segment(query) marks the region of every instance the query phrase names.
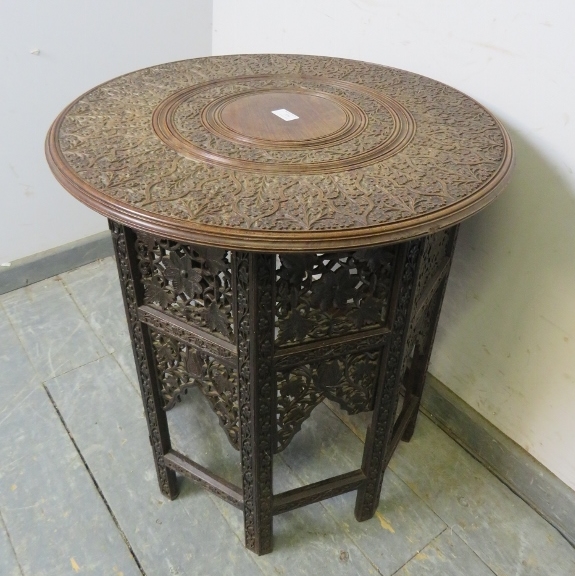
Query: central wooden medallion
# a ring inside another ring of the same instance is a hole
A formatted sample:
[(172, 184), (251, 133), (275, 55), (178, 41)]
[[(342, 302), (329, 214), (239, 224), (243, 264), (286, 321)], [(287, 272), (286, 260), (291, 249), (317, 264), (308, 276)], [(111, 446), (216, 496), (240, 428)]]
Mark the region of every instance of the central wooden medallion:
[[(225, 130), (214, 130), (221, 135), (242, 142), (270, 147), (322, 145), (331, 140), (349, 136), (350, 129), (359, 128), (364, 122), (361, 113), (355, 106), (350, 107), (348, 103), (338, 102), (335, 97), (326, 94), (281, 90), (269, 90), (228, 98), (209, 107), (204, 115), (205, 123), (211, 130), (215, 129), (214, 120), (219, 120), (219, 127)], [(287, 118), (281, 111), (288, 112)]]

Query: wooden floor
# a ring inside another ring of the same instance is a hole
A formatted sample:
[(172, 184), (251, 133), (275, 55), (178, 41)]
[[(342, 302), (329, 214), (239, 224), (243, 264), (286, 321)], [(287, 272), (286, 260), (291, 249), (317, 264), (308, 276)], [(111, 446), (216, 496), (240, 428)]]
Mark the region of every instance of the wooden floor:
[[(386, 473), (380, 505), (374, 519), (358, 524), (353, 517), (354, 492), (275, 517), (274, 553), (259, 558), (243, 549), (241, 512), (184, 480), (179, 498), (170, 503), (158, 491), (113, 259), (109, 258), (0, 297), (0, 576), (63, 576), (68, 574), (173, 576), (178, 575), (281, 575), (486, 576), (575, 576), (575, 551), (560, 534), (425, 417), (421, 416), (412, 442), (400, 445)], [(317, 408), (288, 448), (274, 459), (275, 490), (285, 490), (359, 467), (366, 417), (348, 418), (326, 403)], [(175, 447), (209, 468), (239, 484), (239, 455), (229, 444), (204, 398), (195, 389), (169, 415)]]

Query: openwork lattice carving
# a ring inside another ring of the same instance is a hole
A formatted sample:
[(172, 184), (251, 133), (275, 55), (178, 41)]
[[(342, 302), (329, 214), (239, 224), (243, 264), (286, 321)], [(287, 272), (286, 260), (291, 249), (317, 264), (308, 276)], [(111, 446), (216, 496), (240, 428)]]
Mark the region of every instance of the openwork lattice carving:
[(144, 234), (139, 234), (137, 244), (140, 268), (145, 291), (144, 302), (160, 309), (234, 343), (232, 308), (231, 258), (229, 251), (206, 247), (185, 245), (167, 240), (158, 240)]
[(223, 364), (208, 354), (190, 346), (182, 342), (151, 329), (150, 331), (156, 360), (157, 374), (165, 409), (171, 408), (191, 386), (197, 385), (210, 402), (214, 411), (217, 415), (221, 425), (225, 430), (232, 445), (237, 449), (239, 440), (238, 387), (236, 370)]
[(283, 346), (351, 333), (385, 325), (387, 317), (395, 252), (394, 248), (378, 248), (351, 252), (342, 252), (334, 254), (280, 255), (277, 273), (277, 299), (276, 310), (277, 344)]
[(400, 373), (400, 379), (404, 376), (406, 370), (410, 368), (414, 355), (423, 353), (431, 344), (443, 295), (442, 284), (447, 276), (453, 253), (458, 227), (453, 228), (425, 237), (422, 241), (421, 257), (417, 272), (412, 313), (406, 339), (404, 358)]
[(316, 364), (306, 364), (278, 374), (278, 427), (277, 452), (285, 448), (315, 407), (325, 398), (335, 401), (350, 414), (372, 410), (379, 362), (379, 352), (366, 352), (360, 354), (346, 355), (329, 361)]

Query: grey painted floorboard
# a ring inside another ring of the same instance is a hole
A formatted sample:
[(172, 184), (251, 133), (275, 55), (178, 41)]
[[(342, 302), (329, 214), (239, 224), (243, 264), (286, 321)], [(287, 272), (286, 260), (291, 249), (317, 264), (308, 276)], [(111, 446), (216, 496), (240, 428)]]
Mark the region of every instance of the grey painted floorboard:
[(108, 354), (57, 277), (0, 296), (0, 301), (26, 350), (29, 357), (42, 381)]
[(0, 508), (18, 559), (26, 576), (58, 576), (79, 572), (97, 575), (108, 574), (141, 575), (139, 570), (83, 465), (43, 388), (39, 387), (14, 409), (9, 419), (1, 425), (0, 435), (11, 438), (11, 443), (0, 448), (0, 460), (3, 464), (0, 474)]
[[(322, 505), (317, 503), (274, 517), (274, 548), (273, 553), (255, 558), (263, 573), (267, 575), (297, 576), (310, 575), (333, 575), (350, 576), (379, 575), (378, 571), (329, 514)], [(228, 521), (239, 538), (243, 538), (243, 522), (241, 512), (219, 500), (215, 503)], [(287, 479), (289, 475), (282, 470), (282, 463), (278, 462), (274, 470)], [(283, 485), (282, 489), (287, 490), (298, 486), (297, 479), (293, 478), (293, 483)]]
[(497, 575), (552, 576), (575, 574), (575, 551), (557, 531), (451, 439), (426, 418), (420, 418), (416, 432), (410, 443), (400, 445), (390, 464), (391, 468), (410, 486)]
[[(278, 516), (274, 520), (275, 545), (273, 556), (257, 560), (266, 571), (274, 570), (297, 574), (307, 566), (309, 570), (329, 570), (337, 574), (340, 569), (353, 570), (348, 563), (356, 561), (358, 551), (349, 544), (348, 537), (379, 571), (384, 576), (391, 575), (444, 529), (446, 525), (391, 470), (385, 478), (382, 500), (375, 518), (368, 522), (358, 523), (353, 516), (355, 493), (328, 500), (323, 503)], [(278, 492), (358, 468), (360, 464), (363, 446), (360, 440), (324, 406), (319, 406), (287, 449), (274, 459), (274, 491)], [(218, 425), (218, 421), (198, 389), (191, 389), (183, 401), (168, 413), (174, 445), (192, 458), (236, 484), (241, 480), (238, 452), (232, 448)], [(241, 514), (216, 500), (218, 507), (235, 527), (238, 537), (242, 537), (242, 525)], [(320, 554), (321, 562), (318, 567), (312, 558), (298, 559), (297, 554), (305, 555), (307, 542), (313, 543), (314, 536), (322, 535), (315, 544), (314, 554)], [(295, 558), (288, 557), (288, 550), (297, 552)]]
[[(389, 469), (384, 478), (381, 499), (375, 517), (359, 524), (354, 518), (355, 492), (324, 501), (323, 505), (340, 527), (371, 560), (383, 576), (392, 575), (430, 541), (443, 531), (446, 525), (427, 505)], [(359, 468), (361, 464), (363, 444), (326, 406), (320, 405), (312, 413), (311, 418), (304, 423), (301, 431), (281, 455), (292, 471), (306, 484)]]
[(134, 355), (131, 343), (129, 343), (121, 347), (112, 354), (116, 360), (129, 381), (133, 386), (136, 391), (140, 392), (138, 378), (136, 371)]
[(208, 401), (198, 388), (192, 388), (183, 397), (183, 401), (175, 405), (168, 413), (168, 418), (171, 434), (172, 443), (175, 449), (185, 454), (203, 466), (216, 473), (239, 486), (241, 485), (241, 472), (239, 451), (234, 448), (228, 440), (225, 432), (219, 425), (219, 419), (210, 407)]
[[(545, 576), (559, 576), (575, 574), (575, 551), (563, 536), (452, 439), (424, 416), (420, 414), (414, 436), (408, 444), (401, 442), (388, 467), (405, 481), (463, 541), (498, 575)], [(330, 409), (349, 425), (360, 438), (364, 436), (365, 425), (368, 418), (366, 414), (349, 417), (330, 404)]]
[(494, 574), (460, 538), (447, 529), (397, 572), (394, 576), (493, 576)]
[(48, 382), (49, 389), (118, 522), (129, 541), (145, 573), (149, 575), (213, 575), (224, 576), (261, 574), (252, 555), (235, 536), (213, 502), (202, 489), (185, 483), (178, 499), (172, 502), (162, 496), (158, 487), (140, 398), (112, 356), (108, 356), (58, 377)]
[(39, 384), (39, 378), (21, 344), (4, 311), (0, 307), (0, 425), (10, 414), (16, 405)]
[(25, 576), (40, 576), (73, 574), (80, 570), (86, 574), (109, 574), (140, 575), (139, 570), (92, 482), (65, 429), (62, 425), (45, 391), (42, 387), (16, 335), (2, 313), (0, 317), (0, 337), (3, 345), (0, 360), (0, 393), (2, 404), (0, 416), (0, 437), (4, 440), (0, 446), (0, 512), (17, 558)]
[(131, 346), (121, 294), (116, 264), (113, 258), (106, 258), (61, 275), (61, 280), (91, 327), (110, 353), (118, 350), (127, 345)]
[(22, 572), (19, 565), (2, 517), (0, 512), (0, 574), (3, 576), (23, 576)]

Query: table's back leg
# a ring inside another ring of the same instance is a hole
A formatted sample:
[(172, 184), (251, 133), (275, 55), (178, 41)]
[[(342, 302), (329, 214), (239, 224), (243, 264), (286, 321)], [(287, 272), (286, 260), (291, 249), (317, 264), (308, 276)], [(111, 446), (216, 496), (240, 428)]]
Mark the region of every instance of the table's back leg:
[(178, 496), (178, 487), (175, 472), (165, 467), (164, 456), (171, 448), (167, 419), (162, 404), (154, 366), (152, 345), (147, 326), (138, 320), (138, 307), (143, 297), (143, 290), (135, 252), (135, 233), (127, 227), (109, 220), (109, 224), (112, 236), (128, 324), (136, 365), (141, 392), (158, 479), (161, 492), (171, 500)]
[(272, 503), (273, 496), (272, 475), (273, 454), (276, 440), (276, 376), (273, 364), (275, 281), (275, 254), (234, 253), (235, 307), (234, 314), (238, 347), (239, 402), (240, 422), (240, 440), (244, 509), (245, 546), (259, 555), (272, 551), (273, 518)]
[(404, 406), (411, 406), (411, 413), (401, 435), (402, 441), (409, 441), (414, 433), (436, 331), (456, 243), (459, 226), (455, 226), (427, 237), (420, 258), (414, 306), (411, 316), (407, 348), (408, 356), (412, 351), (412, 357), (404, 358), (405, 373), (404, 380), (405, 395)]
[(365, 482), (358, 490), (355, 508), (355, 516), (358, 521), (367, 520), (375, 514), (379, 501), (386, 462), (386, 452), (390, 445), (399, 395), (401, 370), (406, 339), (413, 300), (413, 290), (421, 245), (421, 241), (413, 241), (403, 246), (400, 252), (391, 311), (391, 319), (392, 332), (386, 355), (382, 362), (378, 379), (372, 419), (367, 431), (362, 464), (362, 470), (366, 478)]
[(410, 366), (405, 376), (405, 397), (404, 401), (406, 405), (414, 401), (415, 406), (402, 434), (401, 439), (408, 442), (413, 435), (415, 428), (429, 364), (431, 353), (447, 279), (445, 279), (442, 283), (424, 315), (418, 328), (418, 336)]

